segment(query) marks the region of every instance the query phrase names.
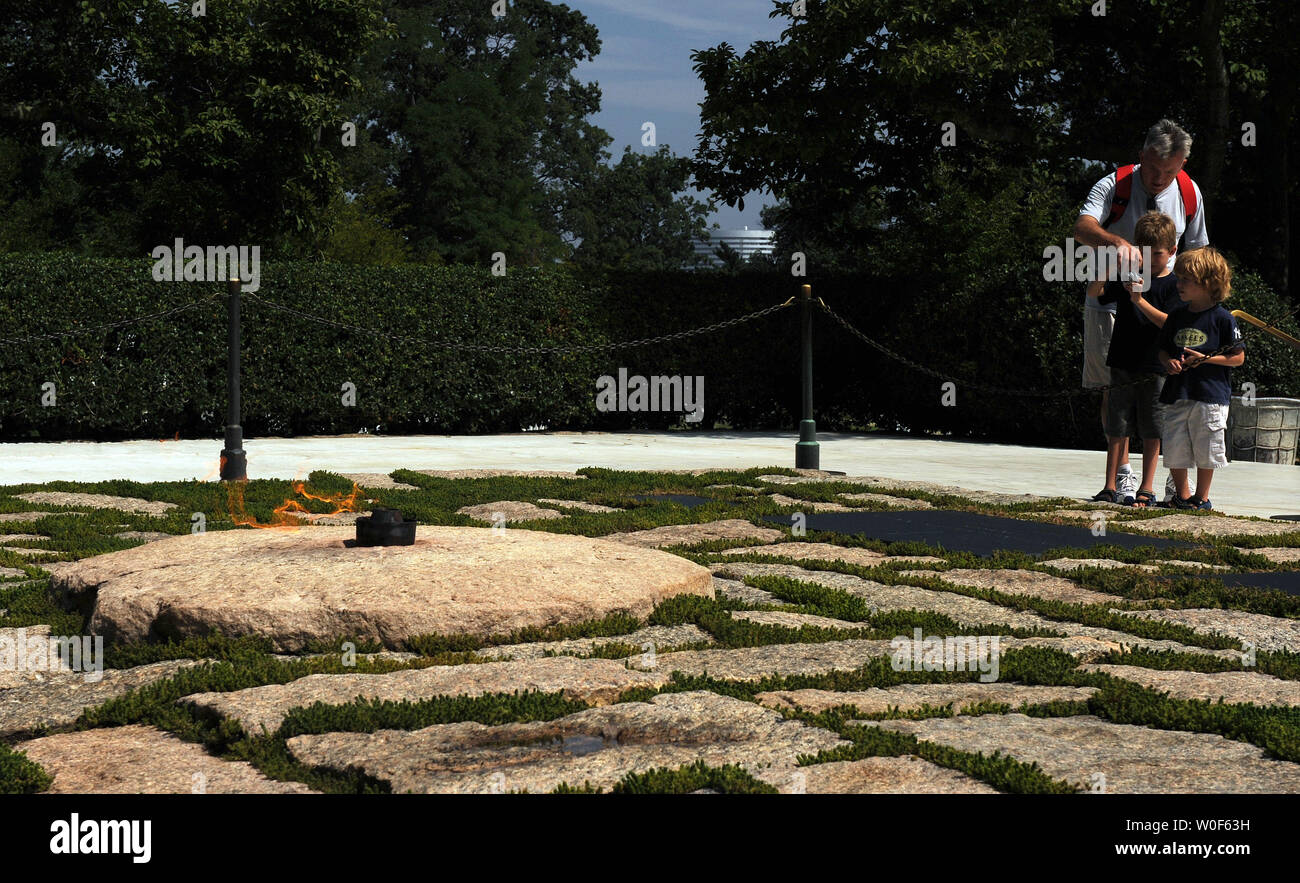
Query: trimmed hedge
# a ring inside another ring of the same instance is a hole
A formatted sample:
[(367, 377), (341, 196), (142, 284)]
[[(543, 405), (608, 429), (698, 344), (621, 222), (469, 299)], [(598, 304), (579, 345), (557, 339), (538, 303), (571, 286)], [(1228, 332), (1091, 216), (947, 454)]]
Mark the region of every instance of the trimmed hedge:
[[(586, 345), (650, 337), (722, 321), (783, 301), (804, 283), (864, 333), (957, 383), (957, 407), (941, 404), (941, 380), (905, 367), (846, 334), (820, 311), (815, 318), (815, 397), (819, 429), (920, 431), (1048, 445), (1092, 446), (1101, 442), (1093, 397), (1030, 399), (979, 392), (971, 382), (1034, 390), (1077, 390), (1082, 338), (1080, 285), (1042, 282), (1040, 266), (1003, 267), (951, 293), (861, 274), (803, 280), (774, 271), (617, 273), (578, 278), (571, 267), (528, 268), (495, 278), (479, 267), (417, 265), (379, 268), (327, 263), (266, 263), (256, 296), (366, 330), (358, 334), (306, 321), (246, 299), (243, 306), (243, 426), (249, 436), (356, 432), (429, 433), (512, 432), (543, 424), (548, 429), (697, 428), (774, 429), (796, 426), (799, 403), (797, 308), (692, 338), (609, 352), (541, 356), (462, 352), (386, 339), (383, 332), (423, 339), (494, 345)], [(98, 333), (48, 341), (0, 344), (0, 439), (216, 437), (225, 423), (225, 306), (220, 283), (154, 283), (150, 261), (91, 259), (68, 255), (0, 255), (0, 338), (109, 323), (212, 297), (195, 309)], [(704, 376), (705, 419), (688, 425), (675, 413), (599, 413), (595, 407), (596, 380), (623, 368), (630, 374)], [(1236, 381), (1255, 381), (1260, 396), (1300, 395), (1300, 354), (1263, 334), (1254, 334)], [(1231, 306), (1271, 319), (1290, 307), (1249, 273), (1238, 273)], [(57, 406), (42, 407), (42, 383), (54, 382)], [(356, 406), (343, 406), (343, 383), (356, 384)]]
[[(393, 432), (484, 432), (519, 428), (539, 422), (576, 426), (595, 409), (591, 356), (506, 357), (441, 351), (310, 323), (247, 299), (242, 303), (242, 423), (250, 436), (350, 432), (380, 426)], [(225, 421), (226, 308), (220, 295), (197, 309), (96, 334), (4, 347), (0, 368), (0, 432), (6, 438), (219, 436)], [(353, 264), (264, 264), (258, 296), (343, 323), (412, 337), (492, 344), (576, 344), (597, 342), (590, 306), (577, 302), (575, 282), (564, 273), (520, 271), (500, 280), (473, 269), (416, 266), (369, 270)], [(12, 255), (0, 257), (0, 325), (4, 337), (109, 322), (224, 293), (224, 285), (212, 283), (157, 283), (150, 277), (151, 262)], [(58, 406), (41, 407), (41, 384), (55, 382)], [(356, 384), (356, 406), (343, 405), (343, 383)], [(68, 305), (59, 313), (49, 309), (55, 302)]]

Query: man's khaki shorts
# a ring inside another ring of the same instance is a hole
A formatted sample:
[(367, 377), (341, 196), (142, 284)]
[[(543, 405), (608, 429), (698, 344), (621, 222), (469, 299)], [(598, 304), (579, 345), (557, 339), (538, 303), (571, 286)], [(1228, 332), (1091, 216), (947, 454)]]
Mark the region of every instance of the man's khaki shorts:
[(1086, 390), (1111, 385), (1111, 372), (1106, 362), (1116, 314), (1089, 308), (1084, 306), (1084, 360), (1082, 376), (1083, 386)]

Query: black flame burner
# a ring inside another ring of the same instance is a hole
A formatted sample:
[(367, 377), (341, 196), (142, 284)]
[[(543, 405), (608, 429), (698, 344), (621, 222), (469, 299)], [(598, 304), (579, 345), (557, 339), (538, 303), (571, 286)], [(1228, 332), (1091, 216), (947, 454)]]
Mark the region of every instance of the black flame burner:
[(359, 517), (356, 521), (356, 546), (405, 546), (414, 545), (416, 522), (404, 521), (401, 512), (395, 509), (375, 508), (368, 517)]

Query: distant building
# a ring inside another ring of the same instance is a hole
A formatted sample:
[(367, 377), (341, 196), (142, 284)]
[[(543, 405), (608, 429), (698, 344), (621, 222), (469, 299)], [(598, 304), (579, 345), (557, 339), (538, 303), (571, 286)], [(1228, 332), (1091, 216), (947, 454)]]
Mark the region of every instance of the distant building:
[(738, 229), (711, 231), (706, 239), (698, 238), (694, 240), (695, 255), (705, 257), (711, 266), (720, 267), (722, 263), (713, 252), (721, 243), (725, 243), (737, 251), (742, 259), (746, 259), (755, 254), (770, 255), (774, 253), (774, 231), (769, 230), (751, 229), (746, 226)]

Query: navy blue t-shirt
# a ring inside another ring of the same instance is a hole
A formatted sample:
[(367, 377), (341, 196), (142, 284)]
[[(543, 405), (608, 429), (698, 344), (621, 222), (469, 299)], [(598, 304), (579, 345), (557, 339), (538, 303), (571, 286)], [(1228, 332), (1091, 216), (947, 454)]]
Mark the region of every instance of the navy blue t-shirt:
[[(1181, 357), (1185, 347), (1209, 355), (1234, 342), (1237, 347), (1219, 354), (1230, 355), (1237, 349), (1244, 349), (1240, 331), (1232, 314), (1219, 303), (1206, 310), (1195, 312), (1185, 306), (1170, 314), (1159, 336), (1159, 348), (1175, 359)], [(1231, 404), (1230, 368), (1222, 366), (1202, 364), (1196, 367), (1168, 377), (1160, 397), (1161, 402), (1168, 404), (1185, 399), (1210, 403)]]
[[(1150, 321), (1136, 306), (1121, 281), (1110, 281), (1097, 299), (1098, 304), (1117, 303), (1116, 317), (1106, 362), (1108, 366), (1135, 372), (1165, 374), (1158, 357), (1158, 337), (1161, 329)], [(1167, 314), (1184, 306), (1177, 292), (1175, 275), (1170, 273), (1151, 280), (1151, 289), (1143, 294), (1144, 299), (1158, 310)]]

